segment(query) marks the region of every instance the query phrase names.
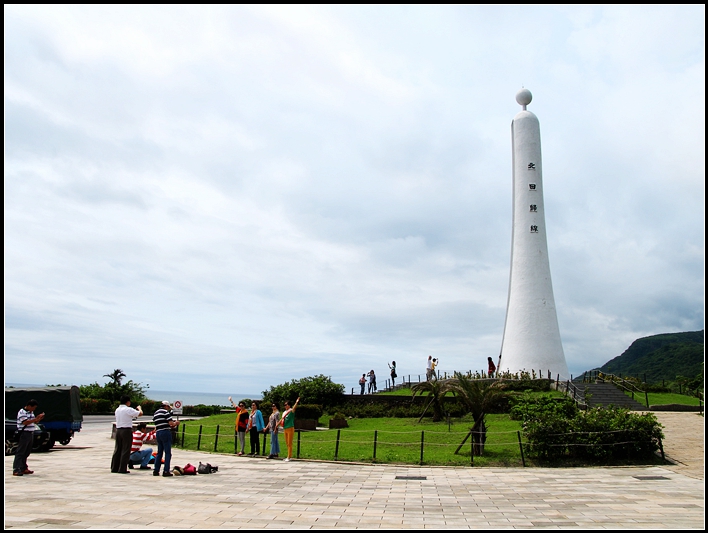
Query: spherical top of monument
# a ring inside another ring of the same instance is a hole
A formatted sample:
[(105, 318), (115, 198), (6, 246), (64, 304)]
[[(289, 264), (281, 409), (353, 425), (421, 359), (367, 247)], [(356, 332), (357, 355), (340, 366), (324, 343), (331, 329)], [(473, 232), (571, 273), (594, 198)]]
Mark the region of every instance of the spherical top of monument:
[(521, 88), (516, 94), (516, 100), (520, 105), (525, 106), (529, 104), (532, 100), (532, 95), (530, 91), (525, 88)]

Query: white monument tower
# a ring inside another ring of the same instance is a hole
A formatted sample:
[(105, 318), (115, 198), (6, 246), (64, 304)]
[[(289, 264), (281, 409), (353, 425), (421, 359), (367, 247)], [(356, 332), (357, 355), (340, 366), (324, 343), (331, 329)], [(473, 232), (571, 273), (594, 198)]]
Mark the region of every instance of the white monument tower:
[(543, 193), (540, 129), (537, 117), (525, 108), (532, 100), (531, 91), (522, 88), (516, 95), (516, 100), (524, 109), (514, 117), (511, 125), (513, 166), (513, 208), (511, 266), (506, 318), (500, 357), (499, 371), (517, 372), (521, 370), (541, 372), (545, 375), (550, 371), (553, 377), (567, 378), (569, 374), (561, 341), (552, 286), (547, 246)]

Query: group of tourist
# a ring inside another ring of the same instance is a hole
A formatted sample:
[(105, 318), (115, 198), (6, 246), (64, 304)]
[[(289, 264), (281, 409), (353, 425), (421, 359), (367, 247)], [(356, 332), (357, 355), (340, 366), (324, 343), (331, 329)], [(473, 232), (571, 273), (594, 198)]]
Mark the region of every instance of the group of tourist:
[(115, 445), (111, 463), (111, 473), (128, 474), (131, 463), (140, 464), (140, 470), (150, 470), (149, 464), (152, 459), (152, 448), (141, 449), (143, 444), (146, 440), (155, 439), (157, 443), (157, 452), (154, 458), (153, 476), (159, 476), (164, 463), (162, 477), (173, 477), (170, 470), (172, 439), (172, 430), (178, 427), (179, 421), (173, 420), (169, 401), (162, 401), (160, 406), (153, 415), (153, 422), (156, 428), (151, 432), (147, 432), (147, 423), (142, 422), (133, 431), (133, 420), (143, 415), (142, 409), (140, 405), (136, 409), (131, 407), (131, 401), (129, 396), (125, 395), (120, 398), (120, 406), (115, 410), (116, 422)]
[[(377, 387), (375, 370), (371, 369), (368, 373), (364, 373), (359, 380), (360, 390), (360, 394), (364, 396), (367, 384), (367, 376), (368, 378), (368, 392), (369, 394), (377, 392)], [(392, 387), (395, 387), (395, 380), (397, 376), (396, 369), (396, 363), (397, 362), (393, 361), (388, 365), (390, 370), (390, 375), (392, 382)]]
[(279, 428), (282, 427), (285, 438), (287, 450), (287, 457), (283, 460), (290, 461), (292, 457), (294, 434), (294, 413), (300, 401), (299, 397), (292, 406), (288, 400), (284, 402), (285, 411), (281, 415), (278, 404), (274, 402), (271, 405), (272, 411), (266, 425), (256, 402), (252, 402), (250, 412), (246, 408), (245, 402), (241, 401), (238, 405), (234, 403), (232, 397), (228, 397), (229, 401), (236, 410), (236, 430), (241, 449), (236, 455), (243, 456), (245, 452), (245, 437), (248, 432), (250, 439), (250, 457), (260, 455), (260, 444), (259, 437), (261, 433), (270, 433), (271, 439), (269, 454), (266, 459), (279, 458), (280, 448), (278, 436)]

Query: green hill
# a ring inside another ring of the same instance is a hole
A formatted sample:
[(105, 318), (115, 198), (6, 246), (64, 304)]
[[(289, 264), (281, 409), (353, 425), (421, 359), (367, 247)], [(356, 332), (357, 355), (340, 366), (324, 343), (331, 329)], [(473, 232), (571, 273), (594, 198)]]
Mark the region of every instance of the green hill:
[(679, 375), (692, 378), (703, 372), (704, 352), (704, 330), (699, 331), (655, 335), (635, 340), (624, 353), (608, 362), (598, 369), (603, 372), (626, 376), (637, 376), (643, 379), (645, 374), (647, 383), (659, 383), (663, 380), (672, 381)]

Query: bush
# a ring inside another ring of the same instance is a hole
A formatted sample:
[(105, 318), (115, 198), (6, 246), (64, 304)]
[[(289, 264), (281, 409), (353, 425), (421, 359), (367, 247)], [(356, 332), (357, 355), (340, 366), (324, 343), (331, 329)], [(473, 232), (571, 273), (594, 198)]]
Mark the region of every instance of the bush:
[(613, 407), (608, 408), (600, 407), (581, 412), (570, 399), (545, 396), (531, 398), (528, 394), (516, 399), (511, 411), (512, 419), (521, 420), (524, 434), (527, 441), (525, 447), (528, 454), (544, 460), (555, 460), (567, 457), (593, 461), (605, 462), (628, 458), (648, 458), (659, 449), (659, 442), (663, 435), (660, 424), (652, 413), (640, 415), (624, 409)]
[(335, 406), (341, 402), (344, 396), (344, 385), (333, 383), (330, 377), (322, 375), (311, 377), (307, 377), (270, 387), (270, 389), (262, 392), (264, 401), (269, 402), (277, 402), (282, 408), (284, 401), (290, 401), (292, 405), (299, 396), (303, 402), (320, 405), (327, 408)]
[(312, 404), (299, 404), (295, 411), (295, 419), (298, 420), (310, 419), (313, 420), (319, 420), (323, 413), (322, 405)]
[(183, 406), (183, 415), (200, 416), (210, 416), (214, 414), (220, 414), (222, 407), (215, 405), (208, 406), (203, 404), (199, 404), (194, 406), (190, 405)]

